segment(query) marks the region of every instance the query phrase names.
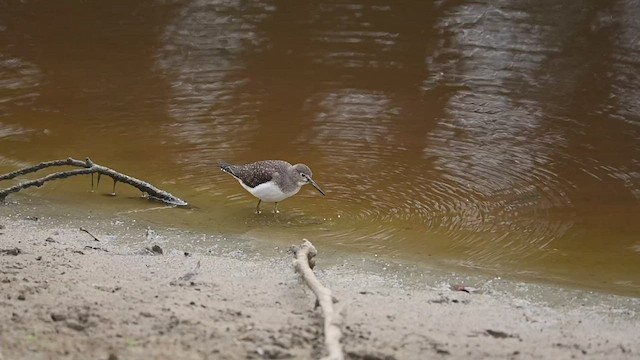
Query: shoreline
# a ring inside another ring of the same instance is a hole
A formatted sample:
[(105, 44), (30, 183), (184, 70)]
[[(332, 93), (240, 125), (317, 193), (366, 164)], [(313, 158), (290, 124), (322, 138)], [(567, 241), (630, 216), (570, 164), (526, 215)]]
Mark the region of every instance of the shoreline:
[[(180, 234), (212, 242), (208, 252), (167, 248), (162, 256), (145, 250), (155, 243), (163, 244), (144, 223), (114, 231), (110, 220), (92, 220), (96, 226), (92, 233), (100, 242), (79, 229), (80, 220), (61, 225), (48, 222), (46, 216), (35, 220), (42, 211), (35, 207), (27, 211), (0, 216), (0, 249), (20, 248), (19, 255), (0, 254), (0, 359), (176, 359), (319, 358), (324, 355), (321, 314), (313, 308), (315, 297), (300, 281), (292, 268), (292, 256), (281, 248), (246, 251), (252, 244), (211, 238), (204, 234)], [(323, 261), (323, 249), (319, 245), (317, 277), (340, 301), (335, 305), (342, 316), (343, 344), (347, 359), (418, 359), (429, 357), (456, 359), (510, 358), (517, 359), (543, 358), (630, 359), (639, 356), (640, 299), (559, 287), (488, 278), (434, 269), (407, 276), (406, 271), (377, 271), (377, 265), (362, 268), (360, 257)], [(476, 287), (469, 293), (450, 289), (459, 284)]]
[[(88, 229), (101, 228), (111, 237), (116, 237), (126, 246), (136, 246), (149, 240), (144, 233), (150, 228), (157, 240), (171, 246), (196, 252), (208, 252), (208, 242), (215, 242), (215, 247), (225, 247), (229, 252), (242, 251), (248, 255), (255, 254), (278, 257), (283, 255), (279, 250), (300, 242), (306, 232), (303, 228), (298, 231), (283, 231), (281, 222), (275, 225), (250, 218), (243, 218), (244, 226), (228, 227), (213, 217), (214, 226), (202, 224), (202, 214), (209, 213), (200, 208), (178, 209), (137, 197), (128, 197), (115, 201), (112, 196), (104, 194), (91, 198), (90, 203), (86, 203), (87, 198), (80, 202), (69, 202), (57, 197), (15, 194), (10, 201), (11, 209), (6, 212), (0, 206), (0, 214), (22, 213), (25, 217), (37, 215), (53, 224), (63, 223), (72, 226), (83, 226)], [(595, 292), (636, 298), (640, 297), (640, 290), (635, 282), (613, 277), (601, 278), (592, 278), (593, 269), (583, 267), (581, 275), (569, 272), (548, 271), (544, 269), (519, 268), (517, 264), (498, 263), (493, 266), (468, 262), (462, 258), (442, 256), (442, 254), (415, 257), (406, 253), (393, 253), (383, 250), (380, 254), (375, 250), (361, 248), (352, 244), (332, 242), (322, 249), (323, 260), (333, 265), (343, 262), (353, 262), (357, 259), (361, 261), (359, 265), (376, 272), (394, 269), (401, 273), (435, 272), (445, 276), (449, 273), (477, 274), (476, 283), (496, 279), (569, 289)], [(323, 238), (308, 234), (309, 239), (322, 245)], [(166, 215), (175, 212), (188, 212), (176, 216)], [(195, 223), (189, 222), (193, 215), (199, 220)]]

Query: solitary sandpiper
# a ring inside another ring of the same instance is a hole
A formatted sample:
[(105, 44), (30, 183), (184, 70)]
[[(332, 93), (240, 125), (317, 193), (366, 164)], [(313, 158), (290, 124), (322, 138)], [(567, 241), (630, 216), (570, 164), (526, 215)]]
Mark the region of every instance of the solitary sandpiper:
[(239, 181), (243, 188), (259, 199), (256, 209), (256, 213), (260, 213), (260, 205), (262, 201), (275, 203), (274, 208), (274, 213), (278, 213), (277, 204), (281, 201), (294, 195), (300, 190), (303, 185), (310, 184), (314, 187), (324, 196), (324, 192), (316, 183), (312, 178), (312, 172), (308, 166), (303, 164), (292, 165), (286, 161), (278, 160), (266, 160), (243, 165), (231, 165), (222, 161), (218, 163), (221, 169), (235, 178)]

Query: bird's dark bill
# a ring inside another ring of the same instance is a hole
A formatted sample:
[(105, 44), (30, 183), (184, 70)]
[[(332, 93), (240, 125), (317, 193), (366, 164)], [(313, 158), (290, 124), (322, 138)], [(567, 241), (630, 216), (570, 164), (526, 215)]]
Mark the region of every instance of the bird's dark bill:
[(309, 183), (316, 189), (324, 196), (325, 196), (325, 192), (320, 188), (314, 180), (310, 179), (309, 178)]

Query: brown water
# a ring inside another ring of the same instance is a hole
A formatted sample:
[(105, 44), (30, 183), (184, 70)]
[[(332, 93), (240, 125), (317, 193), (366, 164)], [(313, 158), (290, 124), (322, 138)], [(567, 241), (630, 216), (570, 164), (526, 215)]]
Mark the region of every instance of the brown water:
[[(137, 192), (120, 184), (117, 199), (89, 194), (89, 178), (62, 180), (25, 194), (106, 214), (146, 211), (136, 214), (165, 225), (288, 243), (306, 237), (328, 249), (382, 255), (421, 263), (444, 262), (502, 276), (541, 279), (639, 296), (640, 286), (640, 5), (636, 0), (584, 1), (573, 5), (550, 1), (207, 1), (0, 1), (0, 172), (45, 160), (90, 156), (94, 161), (153, 183), (192, 203), (193, 210), (155, 210), (156, 205), (136, 198)], [(214, 165), (218, 159), (242, 163), (266, 158), (308, 163), (327, 195), (324, 199), (310, 187), (280, 205), (281, 214), (253, 214), (256, 200)], [(101, 185), (100, 193), (110, 192), (110, 183)]]

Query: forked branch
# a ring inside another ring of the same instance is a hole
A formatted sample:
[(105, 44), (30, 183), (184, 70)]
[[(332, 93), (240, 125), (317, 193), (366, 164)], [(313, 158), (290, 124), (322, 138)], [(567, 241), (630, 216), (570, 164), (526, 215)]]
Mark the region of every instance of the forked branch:
[(103, 175), (111, 177), (114, 182), (114, 188), (116, 182), (121, 182), (126, 183), (134, 187), (147, 194), (149, 198), (172, 205), (181, 206), (186, 206), (188, 203), (163, 190), (159, 189), (148, 183), (138, 179), (121, 173), (109, 168), (94, 163), (88, 158), (84, 161), (69, 158), (62, 160), (58, 160), (43, 162), (33, 166), (20, 169), (0, 176), (0, 181), (11, 179), (24, 174), (32, 173), (45, 168), (57, 166), (73, 166), (81, 168), (53, 173), (38, 179), (26, 181), (6, 189), (0, 190), (0, 201), (3, 201), (7, 195), (32, 187), (40, 187), (46, 182), (78, 175), (93, 174)]
[(333, 305), (337, 301), (332, 295), (331, 290), (323, 286), (316, 277), (312, 269), (315, 265), (314, 257), (317, 255), (317, 251), (311, 242), (305, 239), (303, 243), (299, 246), (293, 246), (291, 249), (294, 255), (295, 259), (293, 264), (295, 269), (302, 277), (307, 286), (310, 288), (315, 295), (323, 313), (324, 322), (325, 345), (328, 352), (327, 360), (343, 360), (344, 356), (340, 341), (342, 335), (339, 323), (339, 316), (335, 311)]

